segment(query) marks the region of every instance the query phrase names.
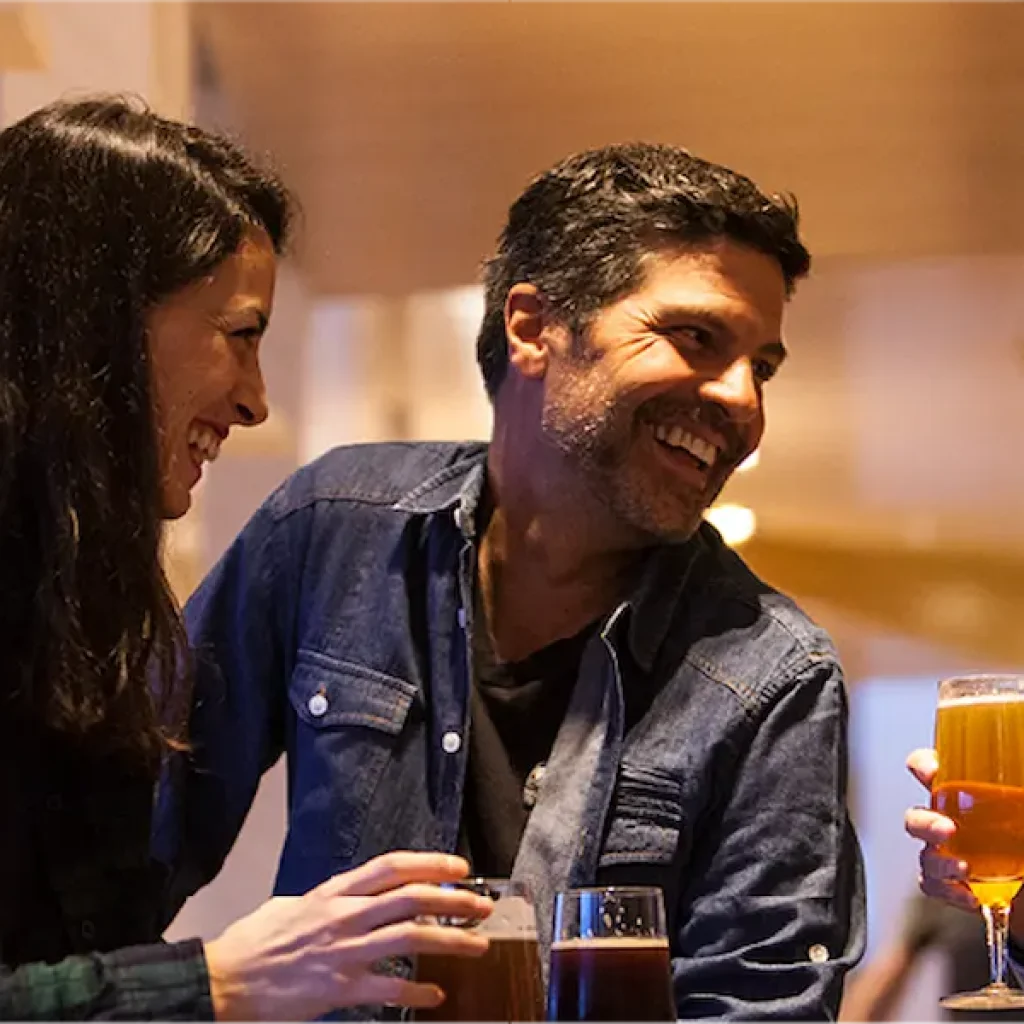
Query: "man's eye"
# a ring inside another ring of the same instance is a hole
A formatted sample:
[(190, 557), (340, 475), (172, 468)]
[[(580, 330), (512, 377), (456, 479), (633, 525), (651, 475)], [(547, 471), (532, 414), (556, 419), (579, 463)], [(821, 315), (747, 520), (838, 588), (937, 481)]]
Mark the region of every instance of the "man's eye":
[(231, 332), (231, 336), (238, 338), (247, 342), (257, 342), (260, 338), (262, 333), (259, 327), (247, 327)]
[(687, 325), (669, 328), (667, 332), (673, 339), (680, 340), (699, 348), (710, 347), (714, 342), (714, 337), (711, 331), (698, 326)]
[(771, 380), (776, 374), (778, 370), (778, 366), (768, 360), (762, 359), (755, 359), (752, 364), (755, 377), (762, 383)]

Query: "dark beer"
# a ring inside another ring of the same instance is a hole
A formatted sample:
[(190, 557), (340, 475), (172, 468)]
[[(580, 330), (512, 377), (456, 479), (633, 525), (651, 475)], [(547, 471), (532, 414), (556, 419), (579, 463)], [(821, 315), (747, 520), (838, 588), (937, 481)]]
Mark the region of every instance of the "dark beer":
[(539, 1021), (543, 1019), (543, 985), (540, 972), (538, 945), (535, 937), (488, 935), (491, 947), (480, 959), (432, 954), (417, 956), (416, 981), (437, 984), (445, 993), (445, 1001), (436, 1009), (416, 1009), (414, 1018), (421, 1021)]
[(557, 1021), (675, 1021), (676, 1015), (672, 991), (668, 942), (664, 938), (624, 938), (573, 939), (556, 942), (551, 951), (547, 1019)]

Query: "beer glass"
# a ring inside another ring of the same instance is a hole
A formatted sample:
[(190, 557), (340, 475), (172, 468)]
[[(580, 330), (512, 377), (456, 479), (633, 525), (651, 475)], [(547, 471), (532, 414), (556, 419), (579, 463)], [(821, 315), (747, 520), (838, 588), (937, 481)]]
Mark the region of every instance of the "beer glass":
[(440, 923), (455, 927), (471, 928), (490, 939), (489, 951), (478, 959), (438, 954), (421, 954), (416, 957), (415, 975), (416, 981), (436, 984), (445, 992), (445, 1001), (437, 1008), (415, 1010), (415, 1019), (419, 1021), (539, 1021), (543, 1019), (543, 985), (540, 968), (535, 908), (529, 892), (523, 884), (505, 879), (475, 878), (444, 887), (467, 888), (496, 902), (491, 915), (484, 920), (442, 918)]
[(548, 992), (547, 1020), (560, 1021), (676, 1021), (672, 990), (669, 951), (662, 894), (660, 888), (577, 888), (556, 894)]
[(1010, 905), (1024, 880), (1024, 676), (985, 675), (949, 679), (940, 683), (936, 719), (936, 749), (940, 766), (932, 787), (932, 807), (956, 822), (957, 831), (942, 851), (968, 863), (967, 884), (979, 902), (985, 920), (992, 980), (984, 989), (950, 996), (941, 1001), (945, 1007), (958, 1010), (989, 1010), (1024, 1009), (1024, 994), (1006, 985), (1008, 932)]

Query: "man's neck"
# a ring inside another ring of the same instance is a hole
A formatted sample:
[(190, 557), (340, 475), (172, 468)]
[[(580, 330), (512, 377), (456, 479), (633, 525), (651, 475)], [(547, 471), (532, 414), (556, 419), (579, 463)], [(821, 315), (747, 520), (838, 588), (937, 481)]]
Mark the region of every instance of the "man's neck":
[(559, 508), (543, 508), (530, 494), (510, 493), (491, 477), (491, 496), (494, 506), (480, 542), (478, 573), (481, 604), (495, 652), (501, 661), (518, 661), (558, 640), (573, 635), (611, 611), (627, 595), (635, 583), (644, 554), (634, 546), (617, 546), (609, 543), (569, 499)]

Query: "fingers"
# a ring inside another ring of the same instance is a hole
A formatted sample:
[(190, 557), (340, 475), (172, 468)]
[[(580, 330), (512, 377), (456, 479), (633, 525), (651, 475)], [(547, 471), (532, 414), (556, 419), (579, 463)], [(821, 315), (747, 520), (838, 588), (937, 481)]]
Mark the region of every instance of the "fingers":
[(925, 846), (920, 855), (920, 865), (919, 884), (921, 891), (926, 895), (954, 905), (964, 910), (973, 911), (979, 906), (977, 900), (966, 884), (968, 866), (966, 862), (944, 854), (932, 846)]
[(489, 940), (481, 934), (450, 926), (431, 925), (407, 921), (381, 928), (358, 940), (358, 955), (360, 960), (375, 962), (387, 957), (423, 954), (440, 954), (465, 957), (480, 957), (489, 949)]
[(369, 931), (402, 921), (425, 916), (480, 920), (489, 916), (493, 909), (493, 901), (463, 889), (442, 889), (432, 885), (410, 884), (366, 900), (359, 913), (352, 918), (351, 929), (358, 932)]
[(904, 821), (906, 832), (912, 837), (932, 846), (941, 846), (952, 838), (956, 831), (956, 824), (950, 819), (930, 809), (922, 807), (913, 807), (906, 811)]
[(938, 763), (935, 750), (920, 748), (913, 751), (908, 757), (906, 763), (908, 769), (922, 785), (930, 790), (933, 781), (938, 769)]
[(325, 882), (322, 887), (330, 895), (361, 896), (374, 896), (410, 883), (436, 883), (453, 882), (465, 877), (469, 869), (468, 863), (462, 858), (442, 853), (403, 852), (384, 854), (351, 871), (340, 874)]
[(365, 1004), (382, 1004), (418, 1008), (434, 1008), (444, 1001), (444, 993), (437, 985), (413, 982), (397, 977), (371, 974), (362, 979), (359, 986), (359, 1002)]

